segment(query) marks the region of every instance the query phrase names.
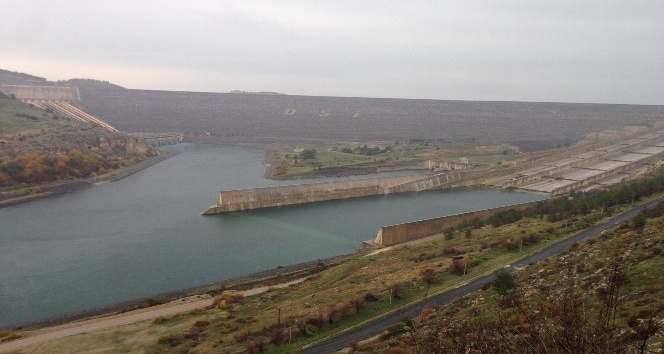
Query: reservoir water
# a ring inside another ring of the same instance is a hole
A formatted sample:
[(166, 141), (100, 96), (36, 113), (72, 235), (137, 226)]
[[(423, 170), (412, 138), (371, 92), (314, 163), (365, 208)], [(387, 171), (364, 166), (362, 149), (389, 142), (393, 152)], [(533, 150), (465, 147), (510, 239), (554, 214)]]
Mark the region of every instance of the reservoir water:
[(463, 189), (390, 195), (208, 216), (198, 214), (217, 200), (218, 190), (309, 182), (270, 181), (263, 178), (263, 151), (244, 147), (185, 145), (178, 146), (182, 153), (124, 179), (67, 195), (0, 209), (0, 327), (18, 324), (226, 279), (266, 269), (348, 253), (358, 249), (362, 241), (374, 237), (380, 226), (542, 199), (542, 195), (484, 189)]

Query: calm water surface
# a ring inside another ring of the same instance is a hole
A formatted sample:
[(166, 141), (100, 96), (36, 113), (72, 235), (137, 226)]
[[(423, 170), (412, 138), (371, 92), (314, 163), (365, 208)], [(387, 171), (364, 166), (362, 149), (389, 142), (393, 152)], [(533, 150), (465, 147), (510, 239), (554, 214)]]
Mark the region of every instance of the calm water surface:
[(414, 193), (329, 202), (204, 217), (198, 214), (217, 200), (217, 190), (244, 188), (293, 183), (263, 180), (262, 151), (243, 147), (180, 145), (182, 153), (122, 180), (68, 195), (0, 209), (0, 327), (22, 323), (221, 280), (279, 266), (323, 258), (356, 250), (362, 241), (374, 237), (380, 226), (541, 199), (541, 195), (481, 189), (467, 189)]

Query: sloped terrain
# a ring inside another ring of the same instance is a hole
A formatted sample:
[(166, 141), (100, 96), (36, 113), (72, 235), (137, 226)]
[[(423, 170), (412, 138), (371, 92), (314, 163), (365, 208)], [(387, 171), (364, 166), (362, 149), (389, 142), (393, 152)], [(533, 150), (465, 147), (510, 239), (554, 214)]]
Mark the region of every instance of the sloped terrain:
[(289, 139), (438, 139), (449, 141), (511, 142), (529, 149), (547, 148), (569, 144), (592, 132), (611, 128), (620, 129), (624, 126), (651, 124), (664, 119), (664, 106), (652, 106), (551, 103), (454, 101), (327, 97), (225, 93), (205, 93), (129, 90), (81, 89), (82, 103), (86, 110), (124, 131), (164, 131), (205, 132), (222, 136), (266, 137)]

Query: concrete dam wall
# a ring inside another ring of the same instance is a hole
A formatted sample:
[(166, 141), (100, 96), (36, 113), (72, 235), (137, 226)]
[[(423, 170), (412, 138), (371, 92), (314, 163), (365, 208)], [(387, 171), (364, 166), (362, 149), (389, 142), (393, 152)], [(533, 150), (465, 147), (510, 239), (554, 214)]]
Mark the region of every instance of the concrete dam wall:
[(412, 222), (403, 223), (394, 225), (381, 227), (374, 240), (365, 242), (365, 246), (388, 246), (442, 233), (448, 228), (456, 228), (463, 222), (469, 222), (474, 219), (486, 220), (495, 213), (510, 210), (517, 210), (522, 211), (532, 207), (543, 201), (532, 202), (519, 204), (476, 211)]
[(76, 101), (80, 101), (79, 89), (76, 87), (50, 86), (39, 86), (17, 85), (0, 85), (0, 92), (2, 92), (8, 96), (13, 96), (18, 99), (25, 100), (44, 100), (67, 101), (73, 102)]

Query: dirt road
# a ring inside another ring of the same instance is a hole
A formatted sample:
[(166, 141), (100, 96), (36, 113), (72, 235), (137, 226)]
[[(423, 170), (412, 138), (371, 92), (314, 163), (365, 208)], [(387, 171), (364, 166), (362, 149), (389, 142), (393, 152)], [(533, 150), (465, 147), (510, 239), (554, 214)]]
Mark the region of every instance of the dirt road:
[[(0, 344), (0, 353), (4, 353), (14, 351), (30, 345), (42, 343), (50, 340), (122, 326), (148, 320), (153, 320), (159, 317), (166, 317), (201, 309), (211, 306), (215, 299), (208, 295), (197, 295), (180, 299), (164, 304), (128, 312), (89, 319), (41, 329), (29, 332), (20, 333), (23, 338)], [(243, 296), (251, 296), (266, 292), (274, 288), (282, 288), (302, 282), (308, 278), (301, 278), (289, 282), (275, 285), (250, 289), (242, 292)]]
[(151, 320), (161, 317), (174, 315), (204, 308), (212, 305), (214, 299), (209, 296), (194, 296), (186, 298), (180, 299), (175, 301), (153, 307), (132, 311), (125, 313), (108, 316), (70, 323), (53, 327), (49, 327), (32, 332), (21, 334), (27, 337), (0, 344), (0, 353), (14, 351), (26, 346), (40, 343), (51, 340), (73, 335), (85, 333), (131, 324), (142, 321)]

